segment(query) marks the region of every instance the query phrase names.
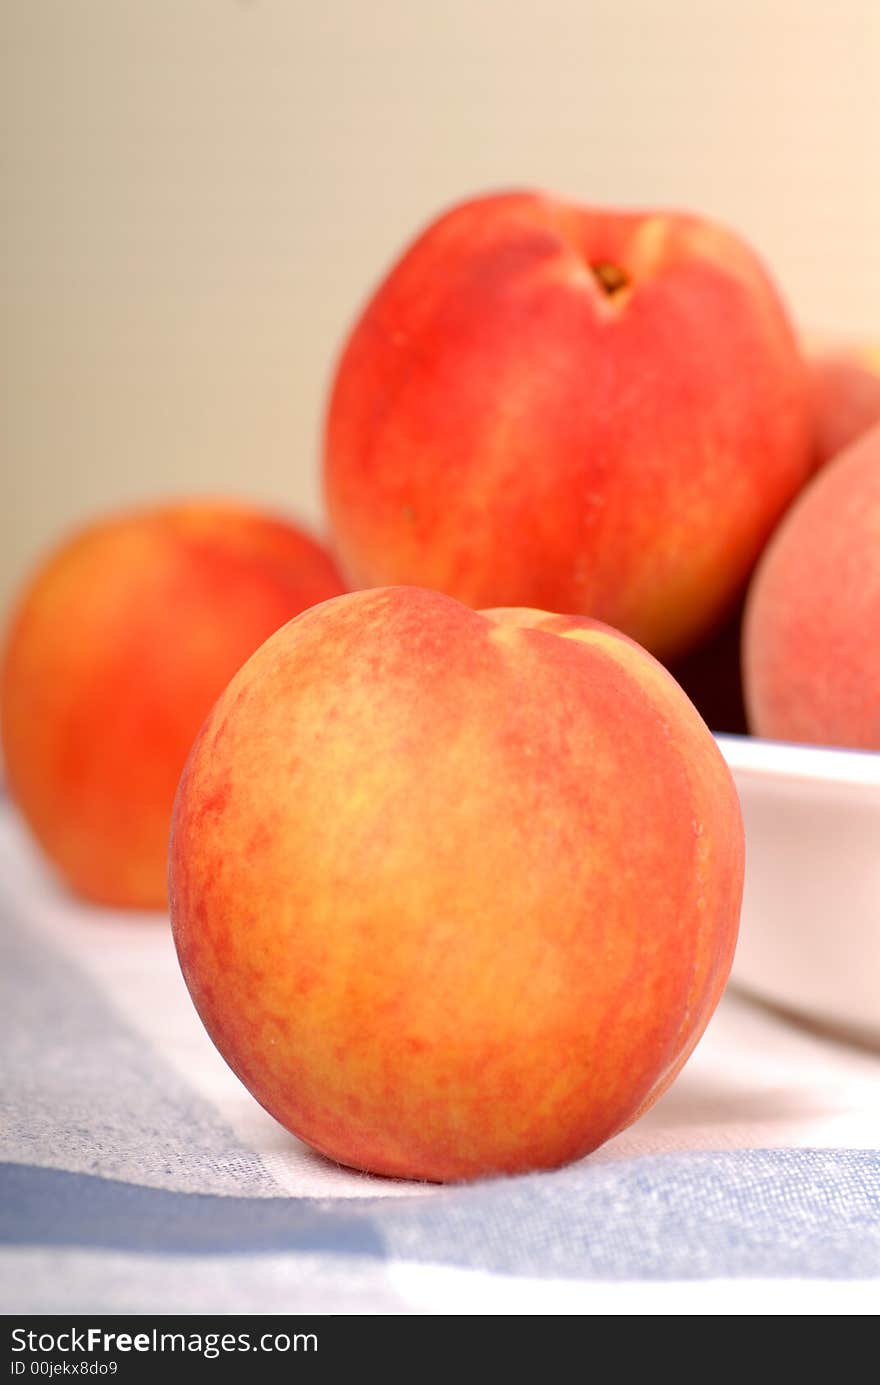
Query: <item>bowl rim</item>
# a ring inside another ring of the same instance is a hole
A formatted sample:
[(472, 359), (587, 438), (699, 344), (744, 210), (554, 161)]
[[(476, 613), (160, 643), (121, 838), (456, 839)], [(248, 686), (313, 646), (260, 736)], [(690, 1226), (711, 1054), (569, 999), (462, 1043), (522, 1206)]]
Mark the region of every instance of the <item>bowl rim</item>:
[(740, 775), (809, 783), (837, 784), (843, 786), (870, 786), (880, 788), (880, 752), (875, 751), (774, 741), (752, 736), (716, 733), (715, 739), (731, 770)]

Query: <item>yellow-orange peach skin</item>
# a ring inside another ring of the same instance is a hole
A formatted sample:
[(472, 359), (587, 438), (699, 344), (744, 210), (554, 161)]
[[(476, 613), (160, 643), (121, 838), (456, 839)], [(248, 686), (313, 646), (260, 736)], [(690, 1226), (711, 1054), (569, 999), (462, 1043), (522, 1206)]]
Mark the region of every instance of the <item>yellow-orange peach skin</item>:
[(880, 751), (880, 434), (879, 424), (825, 466), (795, 503), (769, 544), (750, 589), (744, 622), (743, 651), (745, 695), (751, 729), (758, 735), (774, 739)]
[(233, 680), (201, 731), (180, 784), (172, 832), (170, 894), (174, 938), (191, 996), (217, 1048), (260, 1103), (288, 1128), (335, 1161), (381, 1174), (442, 1181), (555, 1166), (591, 1151), (645, 1110), (673, 1079), (703, 1031), (726, 982), (737, 932), (743, 872), (743, 837), (738, 801), (728, 769), (703, 722), (671, 676), (629, 639), (596, 622), (520, 609), (478, 613), (435, 591), (396, 587), (349, 594), (304, 614), (268, 640)]
[(34, 573), (11, 620), (0, 673), (0, 716), (9, 790), (42, 848), (74, 893), (100, 903), (126, 907), (163, 907), (166, 901), (167, 839), (175, 791), (189, 748), (211, 706), (234, 673), (263, 640), (302, 609), (345, 589), (332, 561), (319, 545), (291, 524), (236, 502), (197, 501), (113, 515), (85, 528), (66, 542)]
[(404, 254), (367, 304), (341, 354), (328, 407), (324, 467), (328, 510), (343, 566), (354, 587), (409, 582), (441, 590), (473, 606), (520, 605), (585, 614), (619, 627), (665, 660), (681, 657), (729, 612), (774, 525), (811, 470), (807, 371), (776, 289), (750, 248), (724, 227), (684, 214), (619, 212), (576, 206), (549, 195), (522, 192), (481, 197), (454, 208), (429, 227)]

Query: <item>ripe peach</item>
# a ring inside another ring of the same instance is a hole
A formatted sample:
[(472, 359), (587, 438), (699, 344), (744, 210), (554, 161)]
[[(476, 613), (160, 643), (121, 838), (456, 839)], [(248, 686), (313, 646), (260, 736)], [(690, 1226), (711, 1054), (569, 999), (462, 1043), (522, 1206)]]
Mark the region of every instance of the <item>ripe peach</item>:
[(824, 467), (794, 504), (768, 546), (755, 575), (746, 606), (743, 649), (746, 701), (751, 728), (756, 734), (773, 739), (880, 750), (880, 541), (880, 424)]
[(813, 401), (816, 466), (821, 466), (880, 421), (880, 347), (853, 347), (846, 348), (815, 347), (808, 357)]
[(670, 1083), (697, 1041), (725, 985), (737, 931), (743, 864), (742, 825), (733, 781), (711, 735), (672, 677), (633, 641), (594, 621), (527, 610), (473, 611), (441, 594), (412, 587), (360, 591), (306, 612), (267, 641), (233, 680), (201, 731), (181, 780), (172, 830), (169, 880), (174, 936), (186, 982), (211, 1038), (250, 1091), (284, 1125), (336, 1161), (387, 1175), (443, 1180), (554, 1166), (592, 1150), (644, 1111)]
[(175, 789), (190, 745), (211, 706), (232, 675), (264, 639), (299, 611), (344, 589), (330, 557), (316, 543), (291, 524), (235, 502), (201, 500), (110, 516), (76, 534), (39, 567), (24, 593), (9, 629), (0, 676), (2, 740), (10, 791), (41, 846), (73, 891), (92, 900), (119, 906), (161, 907), (166, 901), (167, 838)]
[(367, 305), (342, 354), (328, 407), (324, 489), (343, 567), (355, 587), (408, 582), (439, 589), (473, 606), (520, 605), (587, 614), (622, 629), (664, 659), (682, 656), (732, 608), (771, 530), (811, 469), (806, 369), (776, 290), (751, 250), (728, 230), (690, 215), (616, 212), (580, 207), (545, 194), (522, 192), (476, 198), (440, 217), (404, 254)]

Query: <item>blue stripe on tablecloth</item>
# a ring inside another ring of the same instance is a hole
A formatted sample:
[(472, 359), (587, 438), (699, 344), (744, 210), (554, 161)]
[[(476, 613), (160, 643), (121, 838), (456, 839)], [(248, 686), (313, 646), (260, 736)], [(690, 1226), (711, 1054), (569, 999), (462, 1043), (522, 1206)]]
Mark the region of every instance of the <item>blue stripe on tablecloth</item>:
[[(254, 1151), (243, 1144), (213, 1107), (189, 1086), (107, 1000), (96, 984), (21, 918), (21, 905), (6, 897), (0, 921), (0, 1048), (4, 1060), (0, 1097), (0, 1159), (73, 1168), (177, 1189), (276, 1194), (281, 1190)], [(94, 929), (111, 927), (96, 918)]]
[(305, 1251), (403, 1259), (503, 1273), (588, 1279), (667, 1279), (753, 1277), (858, 1278), (880, 1277), (880, 1155), (875, 1151), (775, 1149), (648, 1156), (611, 1163), (582, 1163), (557, 1172), (446, 1188), (412, 1199), (345, 1199), (247, 1198), (177, 1193), (50, 1169), (16, 1165), (0, 1166), (0, 1241), (9, 1245), (91, 1248), (178, 1256)]
[(382, 1255), (382, 1241), (367, 1217), (349, 1215), (347, 1198), (329, 1204), (303, 1198), (248, 1198), (174, 1192), (48, 1168), (0, 1164), (0, 1244), (112, 1249), (131, 1252), (168, 1254), (315, 1251), (345, 1254)]

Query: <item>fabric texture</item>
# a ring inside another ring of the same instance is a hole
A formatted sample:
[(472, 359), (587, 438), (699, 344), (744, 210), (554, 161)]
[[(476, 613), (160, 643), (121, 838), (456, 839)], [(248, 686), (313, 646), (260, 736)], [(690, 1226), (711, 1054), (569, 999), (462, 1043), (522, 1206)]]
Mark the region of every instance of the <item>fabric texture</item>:
[(379, 1179), (337, 1167), (300, 1143), (263, 1111), (225, 1066), (201, 1026), (182, 982), (165, 916), (121, 915), (78, 905), (54, 885), (8, 804), (0, 805), (0, 1021), (3, 1077), (0, 1101), (0, 1292), (7, 1313), (707, 1313), (875, 1313), (880, 1307), (880, 1055), (791, 1022), (729, 991), (692, 1059), (669, 1092), (642, 1120), (588, 1158), (558, 1171), (444, 1187)]

